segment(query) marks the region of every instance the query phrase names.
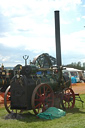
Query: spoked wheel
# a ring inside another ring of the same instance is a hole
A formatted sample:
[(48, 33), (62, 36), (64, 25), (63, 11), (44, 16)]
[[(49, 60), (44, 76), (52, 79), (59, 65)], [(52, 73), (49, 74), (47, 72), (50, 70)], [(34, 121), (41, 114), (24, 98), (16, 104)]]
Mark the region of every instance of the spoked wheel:
[(34, 90), (32, 96), (32, 102), (31, 100), (33, 110), (35, 114), (37, 114), (45, 111), (48, 107), (52, 107), (54, 104), (54, 95), (53, 91), (49, 85), (45, 84), (41, 84), (37, 86)]
[(11, 96), (10, 91), (10, 87), (9, 85), (5, 92), (4, 99), (4, 103), (5, 109), (6, 109), (8, 113), (21, 113), (22, 111), (21, 110), (17, 110), (11, 109), (11, 98), (10, 94)]
[(64, 91), (63, 100), (63, 104), (65, 109), (73, 108), (75, 104), (75, 96), (74, 92), (71, 88), (68, 88), (64, 89), (63, 93)]

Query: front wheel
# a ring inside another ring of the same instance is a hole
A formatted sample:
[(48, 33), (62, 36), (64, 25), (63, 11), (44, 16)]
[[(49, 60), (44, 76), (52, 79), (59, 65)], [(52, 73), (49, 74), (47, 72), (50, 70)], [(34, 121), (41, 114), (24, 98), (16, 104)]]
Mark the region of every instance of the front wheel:
[(65, 109), (73, 108), (75, 104), (75, 96), (74, 92), (71, 88), (67, 88), (63, 90), (63, 104)]

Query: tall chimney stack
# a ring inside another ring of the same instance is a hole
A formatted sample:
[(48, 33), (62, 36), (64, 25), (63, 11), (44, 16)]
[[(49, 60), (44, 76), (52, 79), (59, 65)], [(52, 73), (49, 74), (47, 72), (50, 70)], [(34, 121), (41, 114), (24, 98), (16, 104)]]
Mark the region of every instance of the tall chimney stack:
[(62, 66), (61, 57), (61, 49), (60, 36), (60, 24), (59, 15), (59, 11), (56, 11), (54, 12), (55, 16), (55, 39), (56, 49), (56, 53), (57, 65), (58, 67)]

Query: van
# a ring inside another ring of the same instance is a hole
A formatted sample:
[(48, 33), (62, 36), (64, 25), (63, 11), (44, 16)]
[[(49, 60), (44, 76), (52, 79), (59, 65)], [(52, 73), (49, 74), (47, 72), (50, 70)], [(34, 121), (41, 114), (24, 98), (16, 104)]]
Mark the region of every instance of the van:
[(80, 82), (80, 79), (78, 71), (70, 70), (71, 71), (67, 70), (63, 70), (62, 72), (65, 74), (67, 74), (70, 78), (73, 77), (75, 78), (77, 83)]

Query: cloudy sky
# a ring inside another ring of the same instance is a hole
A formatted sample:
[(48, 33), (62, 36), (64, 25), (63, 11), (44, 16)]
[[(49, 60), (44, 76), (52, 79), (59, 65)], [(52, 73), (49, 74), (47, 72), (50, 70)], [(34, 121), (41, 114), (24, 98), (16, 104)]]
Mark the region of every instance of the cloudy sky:
[(59, 9), (60, 13), (60, 24), (61, 42), (62, 62), (64, 64), (69, 64), (72, 62), (76, 62), (81, 61), (82, 63), (85, 62), (85, 11), (85, 0), (4, 0), (0, 0), (0, 64), (4, 63), (4, 66), (15, 66), (16, 64), (20, 64), (24, 65), (23, 55), (29, 55), (29, 58), (28, 63), (30, 59), (32, 61), (35, 56), (39, 54), (45, 53), (49, 53), (51, 55), (55, 57), (56, 56), (55, 49), (55, 32), (54, 15), (54, 11)]

